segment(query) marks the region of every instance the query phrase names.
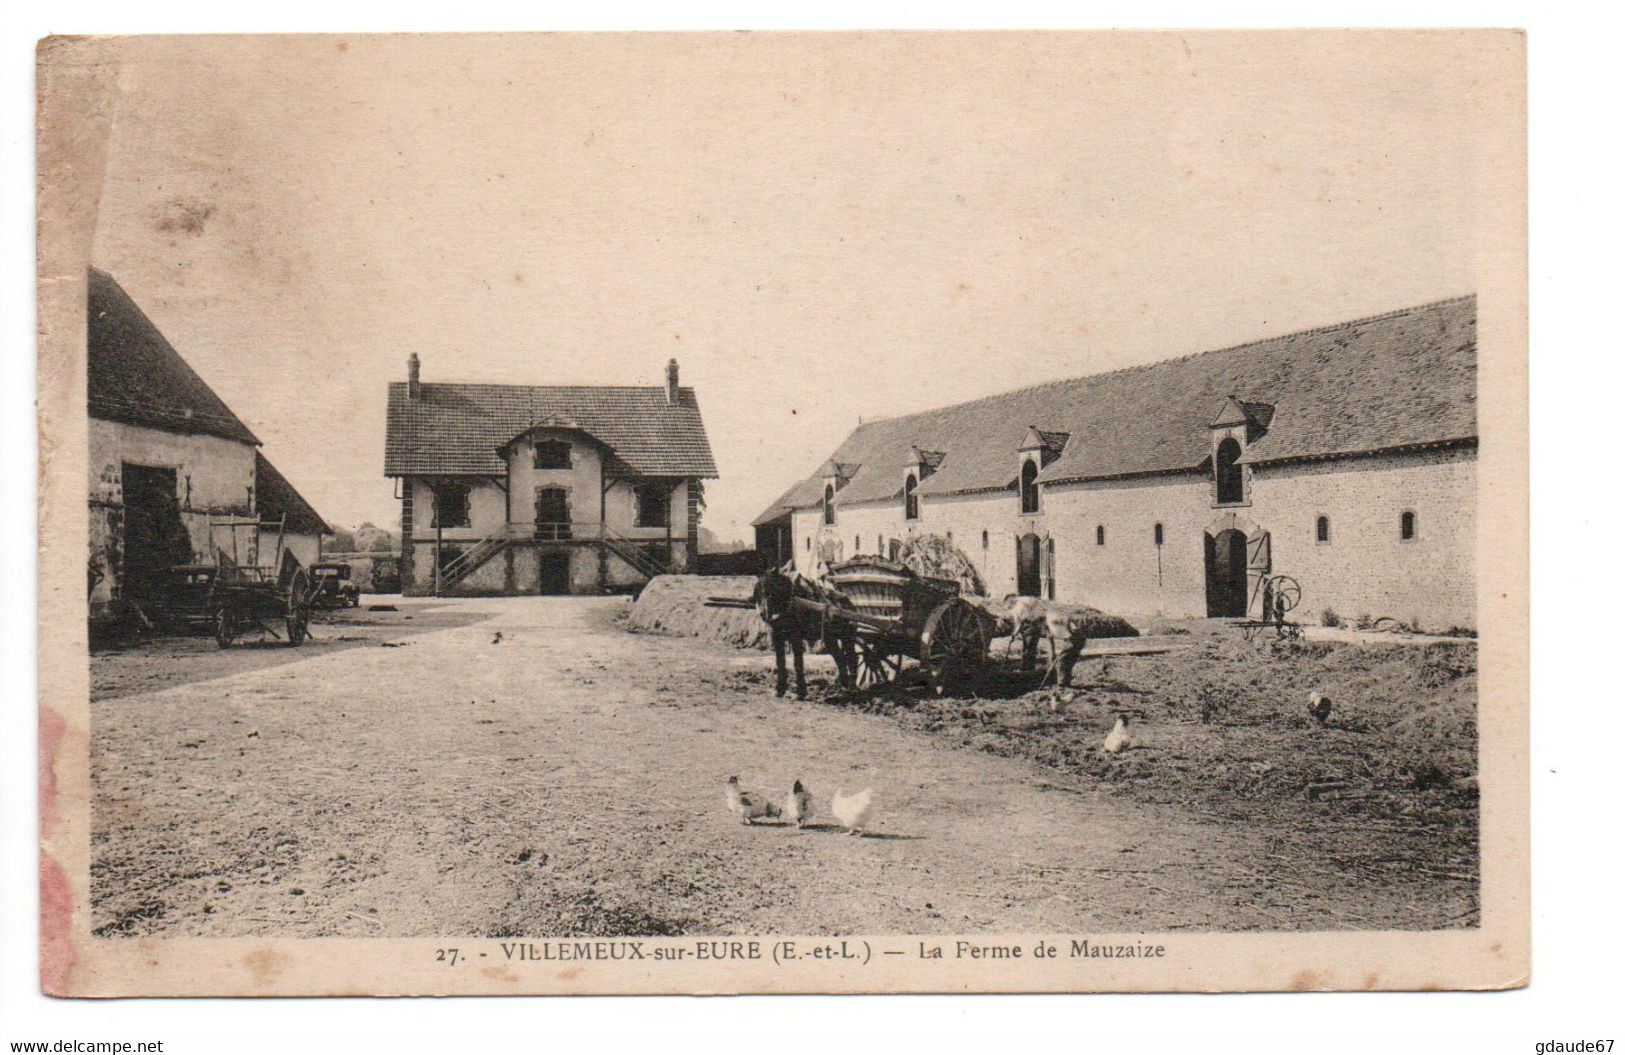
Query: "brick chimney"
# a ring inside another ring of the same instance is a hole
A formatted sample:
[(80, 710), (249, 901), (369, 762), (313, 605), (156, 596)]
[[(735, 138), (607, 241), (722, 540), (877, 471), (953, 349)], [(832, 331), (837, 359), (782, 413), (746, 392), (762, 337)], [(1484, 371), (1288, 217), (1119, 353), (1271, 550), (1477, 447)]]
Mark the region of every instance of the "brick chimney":
[(666, 369), (666, 396), (668, 404), (674, 405), (678, 402), (679, 388), (679, 367), (676, 358), (671, 358), (668, 363)]
[(408, 357), (408, 376), (409, 398), (413, 400), (419, 399), (421, 394), (420, 375), (420, 363), (418, 355), (414, 352)]

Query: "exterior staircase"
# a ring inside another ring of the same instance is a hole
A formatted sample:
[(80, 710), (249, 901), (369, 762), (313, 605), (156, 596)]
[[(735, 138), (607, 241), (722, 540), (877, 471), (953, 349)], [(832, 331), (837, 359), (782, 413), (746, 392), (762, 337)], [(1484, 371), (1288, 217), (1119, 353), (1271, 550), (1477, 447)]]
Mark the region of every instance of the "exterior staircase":
[[(511, 545), (537, 541), (536, 536), (505, 530), (486, 537), (460, 553), (440, 570), (439, 588), (441, 592), (450, 592)], [(674, 568), (646, 551), (633, 540), (604, 527), (600, 529), (596, 540), (577, 534), (562, 534), (554, 537), (558, 540), (595, 541), (647, 578), (671, 573)]]
[(672, 570), (668, 565), (648, 553), (631, 540), (605, 527), (602, 531), (602, 542), (606, 548), (646, 577), (651, 579), (660, 575), (670, 574)]
[(449, 590), (466, 579), (508, 546), (509, 537), (505, 531), (487, 537), (463, 552), (441, 569), (439, 587), (441, 591)]

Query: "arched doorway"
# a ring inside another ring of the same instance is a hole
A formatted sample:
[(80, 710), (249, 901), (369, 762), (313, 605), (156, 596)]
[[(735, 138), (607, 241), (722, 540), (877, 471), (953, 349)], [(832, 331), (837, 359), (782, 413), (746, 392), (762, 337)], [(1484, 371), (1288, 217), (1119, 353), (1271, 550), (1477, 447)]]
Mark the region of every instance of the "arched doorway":
[(1248, 603), (1248, 567), (1246, 535), (1242, 531), (1232, 528), (1213, 534), (1204, 534), (1207, 612), (1209, 617), (1240, 617), (1246, 615)]
[(1039, 537), (1035, 534), (1029, 533), (1018, 537), (1016, 558), (1017, 572), (1017, 593), (1022, 596), (1037, 597), (1041, 595), (1042, 584), (1041, 563), (1041, 545)]

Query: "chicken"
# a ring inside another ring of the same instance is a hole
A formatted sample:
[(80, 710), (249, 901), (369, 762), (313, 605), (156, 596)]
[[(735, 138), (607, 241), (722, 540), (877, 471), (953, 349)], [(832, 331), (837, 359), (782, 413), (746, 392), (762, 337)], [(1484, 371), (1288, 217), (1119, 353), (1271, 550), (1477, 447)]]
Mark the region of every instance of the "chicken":
[(795, 780), (786, 798), (785, 811), (785, 816), (787, 820), (795, 823), (798, 828), (804, 828), (811, 817), (811, 795), (804, 787), (800, 780)]
[(1325, 694), (1318, 692), (1310, 692), (1307, 707), (1309, 715), (1318, 723), (1324, 725), (1329, 718), (1332, 708), (1331, 700)]
[(847, 829), (850, 834), (861, 834), (872, 816), (874, 803), (873, 788), (867, 788), (862, 791), (849, 796), (837, 789), (831, 801), (831, 811), (841, 825)]
[(739, 784), (738, 775), (729, 777), (726, 789), (726, 800), (729, 809), (740, 817), (742, 824), (750, 825), (759, 819), (779, 817), (781, 812), (778, 806), (756, 793), (742, 789)]
[(1128, 731), (1128, 718), (1124, 715), (1119, 715), (1114, 725), (1106, 737), (1102, 746), (1104, 752), (1110, 754), (1117, 754), (1131, 747), (1131, 740)]

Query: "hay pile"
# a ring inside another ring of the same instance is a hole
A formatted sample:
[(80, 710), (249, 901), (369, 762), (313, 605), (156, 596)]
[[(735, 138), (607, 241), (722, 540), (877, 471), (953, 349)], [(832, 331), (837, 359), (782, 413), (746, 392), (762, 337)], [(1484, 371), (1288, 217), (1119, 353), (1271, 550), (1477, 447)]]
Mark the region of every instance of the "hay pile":
[(1052, 603), (1052, 607), (1062, 608), (1066, 612), (1069, 626), (1081, 626), (1088, 639), (1127, 638), (1140, 636), (1140, 631), (1125, 619), (1085, 605), (1056, 605)]
[[(1060, 612), (1064, 617), (1068, 627), (1080, 627), (1088, 639), (1125, 638), (1141, 636), (1140, 631), (1125, 619), (1086, 605), (1061, 603), (1025, 598), (1028, 618), (1042, 619), (1046, 612)], [(1014, 625), (1014, 613), (1009, 603), (984, 598), (969, 598), (972, 602), (990, 614), (997, 622), (997, 636), (1007, 636), (1012, 632)]]
[(910, 537), (903, 541), (898, 556), (899, 561), (918, 575), (957, 581), (964, 594), (982, 597), (987, 595), (986, 586), (972, 561), (950, 541), (942, 536), (925, 534)]
[(755, 578), (747, 576), (716, 576), (664, 575), (650, 580), (629, 610), (626, 626), (629, 631), (701, 638), (739, 647), (764, 649), (771, 646), (767, 628), (754, 609), (712, 608), (704, 606), (710, 596), (746, 598), (755, 586)]

